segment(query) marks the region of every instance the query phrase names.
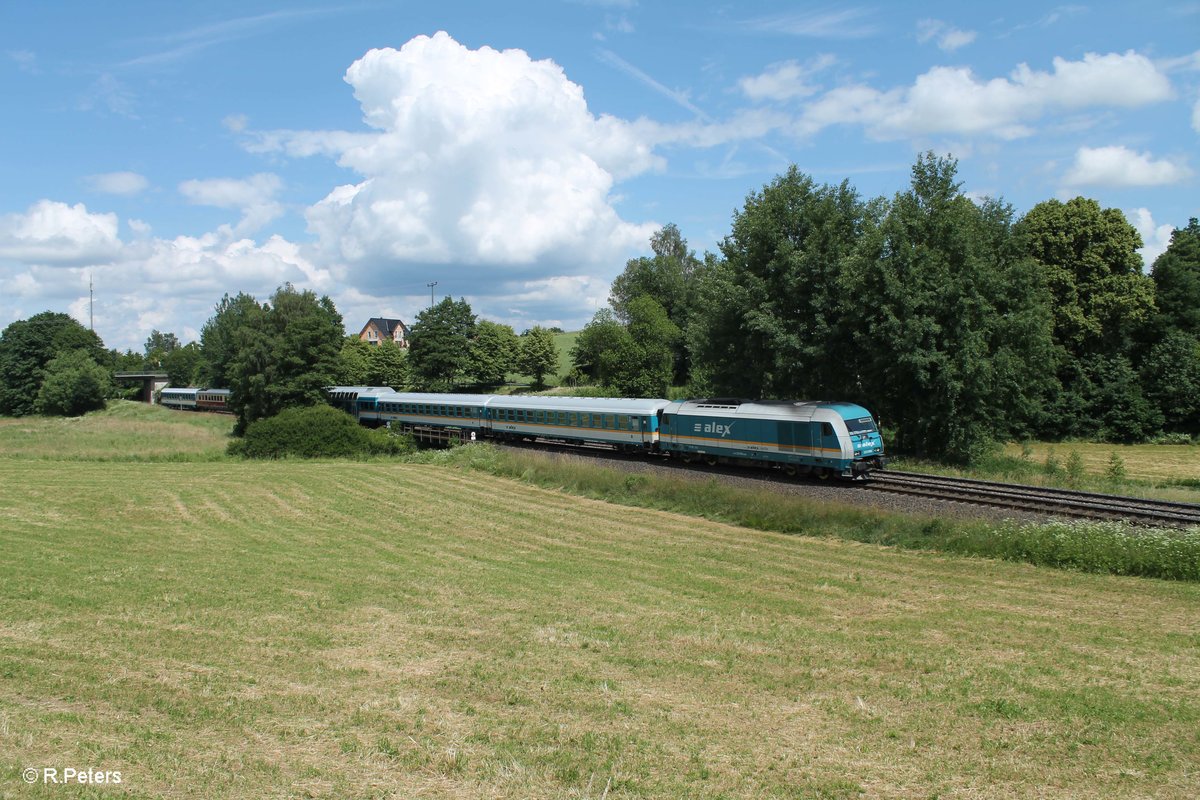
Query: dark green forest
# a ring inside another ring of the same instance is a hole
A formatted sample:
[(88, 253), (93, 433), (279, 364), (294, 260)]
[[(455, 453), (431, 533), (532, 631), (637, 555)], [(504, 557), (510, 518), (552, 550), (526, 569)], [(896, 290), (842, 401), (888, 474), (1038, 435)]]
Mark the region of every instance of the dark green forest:
[(656, 395), (683, 383), (692, 395), (852, 400), (878, 415), (900, 452), (968, 463), (1004, 440), (1081, 438), (1124, 442), (1200, 434), (1200, 227), (1194, 219), (1174, 233), (1169, 249), (1144, 274), (1138, 234), (1121, 213), (1085, 198), (1041, 202), (1020, 218), (1001, 200), (974, 201), (961, 191), (954, 160), (925, 154), (913, 165), (911, 185), (891, 198), (862, 199), (849, 184), (823, 185), (793, 168), (747, 198), (717, 252), (698, 259), (671, 224), (652, 239), (653, 255), (631, 260), (612, 286), (611, 308), (597, 313), (577, 341), (573, 360), (587, 379), (621, 390), (637, 387)]

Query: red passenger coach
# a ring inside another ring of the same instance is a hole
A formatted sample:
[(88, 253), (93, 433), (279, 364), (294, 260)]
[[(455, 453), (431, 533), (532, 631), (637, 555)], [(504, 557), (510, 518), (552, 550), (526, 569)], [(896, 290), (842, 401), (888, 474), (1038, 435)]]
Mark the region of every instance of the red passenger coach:
[(230, 390), (224, 389), (201, 389), (197, 391), (196, 402), (196, 409), (214, 412), (229, 412), (229, 402)]

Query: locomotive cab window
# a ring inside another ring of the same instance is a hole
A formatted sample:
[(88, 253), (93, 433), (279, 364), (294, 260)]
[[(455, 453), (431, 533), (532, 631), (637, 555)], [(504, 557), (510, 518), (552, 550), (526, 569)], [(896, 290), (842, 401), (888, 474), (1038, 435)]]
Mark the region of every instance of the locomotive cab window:
[(855, 419), (846, 419), (847, 430), (851, 433), (876, 432), (876, 427), (873, 418), (869, 417)]
[(825, 436), (833, 436), (834, 434), (833, 428), (831, 424), (827, 422), (823, 422), (821, 425), (822, 435)]

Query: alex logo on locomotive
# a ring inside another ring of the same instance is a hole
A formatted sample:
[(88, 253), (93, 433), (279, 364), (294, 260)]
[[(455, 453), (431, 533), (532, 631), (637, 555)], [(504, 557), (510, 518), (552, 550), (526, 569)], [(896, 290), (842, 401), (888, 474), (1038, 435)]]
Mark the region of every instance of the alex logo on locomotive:
[(725, 425), (714, 423), (703, 423), (696, 422), (693, 427), (693, 432), (698, 433), (715, 434), (723, 438), (727, 436), (731, 433), (732, 425)]

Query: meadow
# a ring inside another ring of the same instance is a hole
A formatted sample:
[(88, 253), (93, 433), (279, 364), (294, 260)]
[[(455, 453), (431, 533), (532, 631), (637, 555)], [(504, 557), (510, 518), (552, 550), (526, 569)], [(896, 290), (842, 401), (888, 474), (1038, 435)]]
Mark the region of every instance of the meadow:
[[(1168, 483), (1175, 482), (1200, 488), (1200, 445), (1193, 444), (1171, 445), (1141, 444), (1125, 445), (1087, 442), (1045, 443), (1038, 442), (1026, 445), (1025, 458), (1043, 467), (1048, 459), (1064, 466), (1072, 452), (1077, 453), (1086, 474), (1102, 477), (1110, 468), (1114, 455), (1121, 461), (1128, 478), (1150, 482)], [(1017, 457), (1022, 455), (1022, 444), (1009, 444), (1005, 450), (1006, 454)]]
[[(114, 422), (82, 422), (45, 448), (9, 453), (18, 434), (0, 427), (0, 797), (723, 797), (1195, 797), (1200, 791), (1198, 584), (1086, 574), (749, 529), (658, 510), (615, 505), (452, 466), (375, 461), (249, 463), (221, 458), (224, 434), (215, 428), (192, 440), (197, 415), (173, 415), (133, 449), (110, 439)], [(30, 766), (121, 770), (120, 788), (25, 785), (20, 770)], [(185, 442), (184, 460), (138, 460), (159, 439)]]

